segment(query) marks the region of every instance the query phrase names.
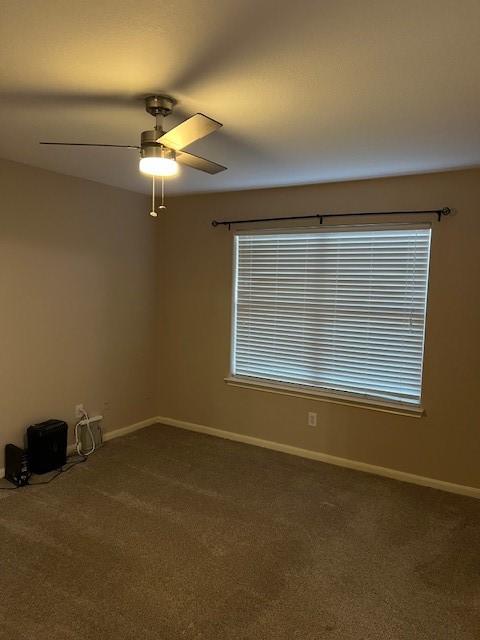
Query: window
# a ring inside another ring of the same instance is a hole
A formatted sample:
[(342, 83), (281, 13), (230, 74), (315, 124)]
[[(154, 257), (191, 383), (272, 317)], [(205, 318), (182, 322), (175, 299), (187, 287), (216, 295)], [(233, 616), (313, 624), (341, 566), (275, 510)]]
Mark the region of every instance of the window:
[(235, 258), (232, 353), (232, 375), (235, 380), (280, 383), (297, 388), (410, 405), (420, 405), (430, 242), (430, 227), (402, 227), (392, 228), (365, 226), (291, 233), (269, 232), (238, 234), (235, 238)]

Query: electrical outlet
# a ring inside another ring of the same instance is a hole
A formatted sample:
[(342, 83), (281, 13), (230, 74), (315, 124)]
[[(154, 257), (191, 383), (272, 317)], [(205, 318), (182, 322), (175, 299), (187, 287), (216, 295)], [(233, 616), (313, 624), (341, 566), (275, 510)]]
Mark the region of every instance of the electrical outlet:
[(317, 426), (317, 413), (313, 412), (308, 412), (308, 426), (315, 427)]
[(84, 416), (85, 411), (84, 406), (83, 404), (79, 404), (75, 406), (75, 417), (79, 419), (83, 418)]

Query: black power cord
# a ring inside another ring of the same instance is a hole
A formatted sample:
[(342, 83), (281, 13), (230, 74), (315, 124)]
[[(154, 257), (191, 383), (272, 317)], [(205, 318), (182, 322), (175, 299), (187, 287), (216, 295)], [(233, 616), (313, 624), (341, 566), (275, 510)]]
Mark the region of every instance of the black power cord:
[(88, 456), (81, 456), (80, 459), (68, 462), (46, 481), (34, 482), (30, 482), (30, 478), (25, 484), (11, 487), (0, 487), (0, 490), (10, 491), (14, 491), (21, 488), (25, 487), (43, 485), (49, 484), (51, 482), (61, 475), (68, 472), (74, 467), (86, 461)]

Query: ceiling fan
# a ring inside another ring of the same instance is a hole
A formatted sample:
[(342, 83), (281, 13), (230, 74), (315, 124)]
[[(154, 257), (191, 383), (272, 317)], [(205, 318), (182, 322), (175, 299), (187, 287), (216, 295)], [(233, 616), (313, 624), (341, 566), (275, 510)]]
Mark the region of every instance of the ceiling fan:
[(166, 209), (164, 202), (164, 178), (175, 175), (178, 171), (178, 163), (185, 165), (212, 175), (224, 171), (226, 167), (206, 159), (184, 151), (184, 148), (222, 127), (221, 123), (201, 113), (195, 114), (168, 131), (163, 129), (163, 118), (171, 114), (176, 103), (172, 97), (165, 95), (153, 95), (145, 97), (145, 107), (147, 112), (155, 118), (155, 125), (153, 130), (142, 131), (140, 145), (124, 145), (93, 143), (77, 143), (41, 141), (41, 145), (104, 147), (135, 149), (140, 151), (139, 171), (152, 177), (152, 208), (150, 215), (157, 217), (155, 205), (155, 177), (161, 177), (161, 200), (160, 209)]

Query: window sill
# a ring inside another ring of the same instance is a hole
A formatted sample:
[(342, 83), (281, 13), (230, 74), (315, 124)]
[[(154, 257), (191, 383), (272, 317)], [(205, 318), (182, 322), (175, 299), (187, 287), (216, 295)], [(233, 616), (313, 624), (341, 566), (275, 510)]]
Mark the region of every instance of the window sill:
[(383, 401), (367, 398), (362, 398), (338, 392), (330, 391), (323, 391), (305, 387), (283, 383), (277, 383), (269, 381), (255, 380), (248, 378), (231, 376), (224, 379), (228, 385), (237, 387), (278, 394), (344, 405), (376, 411), (418, 418), (424, 416), (424, 411), (422, 407), (412, 406), (399, 403)]

